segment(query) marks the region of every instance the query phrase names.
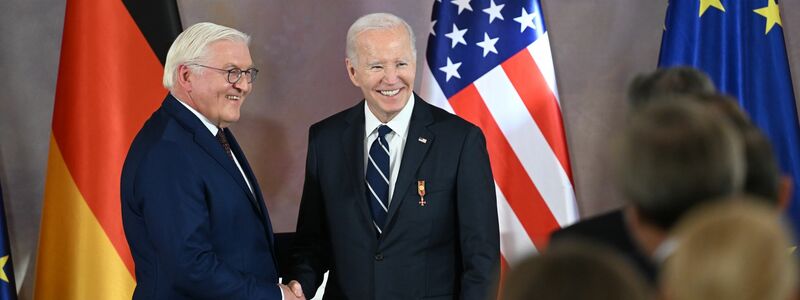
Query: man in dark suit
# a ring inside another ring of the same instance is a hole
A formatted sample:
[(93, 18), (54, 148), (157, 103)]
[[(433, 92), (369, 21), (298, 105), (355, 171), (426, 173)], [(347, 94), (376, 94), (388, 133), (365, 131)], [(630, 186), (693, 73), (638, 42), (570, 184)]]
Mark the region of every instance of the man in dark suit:
[(241, 149), (227, 126), (238, 121), (242, 104), (250, 92), (257, 73), (248, 49), (249, 36), (237, 30), (210, 23), (200, 23), (187, 28), (175, 41), (169, 50), (165, 66), (164, 86), (171, 91), (160, 107), (143, 126), (132, 143), (122, 171), (121, 189), (123, 224), (136, 267), (137, 285), (132, 299), (281, 299), (283, 293), (294, 298), (286, 287), (278, 284), (271, 225), (258, 183)]
[(391, 14), (371, 14), (358, 19), (348, 31), (346, 65), (351, 81), (362, 90), (365, 100), (310, 127), (305, 182), (298, 221), (293, 271), (289, 285), (296, 294), (314, 297), (324, 272), (330, 271), (324, 294), (324, 299), (489, 299), (495, 295), (494, 286), (499, 266), (499, 239), (495, 189), (484, 138), (479, 128), (454, 115), (428, 104), (413, 93), (416, 56), (413, 33), (405, 21)]

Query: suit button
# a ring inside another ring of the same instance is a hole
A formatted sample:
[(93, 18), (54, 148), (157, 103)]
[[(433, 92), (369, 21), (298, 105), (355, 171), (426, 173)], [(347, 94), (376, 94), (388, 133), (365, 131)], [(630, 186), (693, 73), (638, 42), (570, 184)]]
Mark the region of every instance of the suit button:
[(381, 253), (377, 253), (374, 257), (376, 261), (382, 261), (384, 258), (382, 254)]

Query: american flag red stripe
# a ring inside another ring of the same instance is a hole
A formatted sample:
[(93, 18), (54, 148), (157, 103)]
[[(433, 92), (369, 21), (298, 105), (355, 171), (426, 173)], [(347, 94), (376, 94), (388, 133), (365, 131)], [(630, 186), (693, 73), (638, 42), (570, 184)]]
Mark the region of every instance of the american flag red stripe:
[(529, 51), (521, 51), (502, 64), (503, 69), (508, 76), (512, 84), (519, 94), (525, 105), (547, 140), (550, 147), (558, 158), (562, 166), (572, 182), (572, 177), (568, 153), (565, 141), (565, 136), (561, 112), (558, 101), (547, 85), (546, 81)]
[[(547, 246), (549, 235), (552, 231), (576, 221), (577, 215), (570, 163), (549, 44), (538, 1), (485, 1), (452, 0), (435, 3), (425, 64), (422, 71), (422, 97), (430, 102), (458, 115), (480, 127), (485, 135), (497, 192), (503, 270), (529, 255), (536, 253)], [(462, 37), (466, 43), (456, 42)], [(472, 9), (460, 9), (467, 6)]]
[(533, 239), (533, 243), (539, 248), (543, 248), (550, 230), (559, 227), (534, 184), (529, 177), (524, 175), (525, 171), (510, 145), (489, 111), (474, 85), (471, 85), (449, 99), (456, 114), (482, 128), (487, 140), (487, 149), (490, 156), (492, 170), (497, 184), (520, 221), (527, 234)]

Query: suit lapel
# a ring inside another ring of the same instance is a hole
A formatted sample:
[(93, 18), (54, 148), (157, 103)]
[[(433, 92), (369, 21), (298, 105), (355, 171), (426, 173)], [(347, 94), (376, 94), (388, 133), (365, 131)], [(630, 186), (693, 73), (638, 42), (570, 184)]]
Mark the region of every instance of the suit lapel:
[[(266, 209), (264, 205), (263, 198), (258, 184), (246, 158), (238, 143), (230, 130), (225, 130), (226, 137), (231, 145), (231, 149), (234, 155), (241, 165), (243, 171), (253, 188), (252, 194), (243, 179), (241, 183), (246, 190), (248, 198), (256, 211), (262, 219), (262, 222), (265, 215)], [(239, 174), (239, 178), (241, 178), (241, 174), (234, 164), (234, 169)]]
[[(433, 119), (429, 105), (415, 95), (415, 102), (409, 126), (408, 134), (404, 149), (400, 167), (388, 213), (385, 231), (389, 232), (393, 223), (393, 219), (406, 196), (411, 184), (415, 183), (417, 179), (415, 175), (428, 150), (434, 141), (434, 135), (427, 129), (428, 125), (432, 123)], [(421, 142), (420, 138), (426, 139), (426, 142)]]
[[(226, 172), (236, 181), (240, 188), (244, 191), (251, 203), (255, 205), (255, 200), (241, 173), (232, 160), (227, 155), (218, 141), (198, 118), (170, 94), (167, 100), (164, 104), (166, 109), (173, 117), (193, 134), (195, 142), (210, 156), (221, 165)], [(242, 165), (245, 160), (237, 143), (236, 147), (238, 152), (237, 158)], [(233, 140), (231, 135), (227, 135), (229, 141)]]
[(232, 151), (237, 158), (245, 174), (248, 178), (253, 188), (253, 194), (249, 193), (249, 188), (247, 191), (248, 197), (253, 205), (257, 207), (256, 212), (259, 213), (260, 218), (268, 234), (269, 245), (275, 265), (278, 266), (278, 262), (275, 255), (273, 230), (271, 224), (271, 222), (259, 184), (241, 148), (230, 130), (226, 130), (228, 140), (231, 145)]
[(366, 197), (364, 157), (364, 141), (365, 131), (364, 101), (350, 109), (346, 117), (347, 123), (346, 127), (343, 132), (341, 142), (345, 155), (344, 165), (347, 167), (346, 176), (354, 186), (356, 193), (356, 206), (364, 219), (364, 223), (374, 230), (372, 223), (372, 218)]
[[(271, 224), (262, 196), (259, 186), (243, 152), (238, 143), (230, 132), (226, 130), (223, 131), (231, 145), (231, 150), (239, 162), (245, 174), (249, 178), (250, 182), (253, 187), (253, 192), (251, 192), (235, 163), (228, 156), (219, 142), (196, 116), (182, 105), (179, 101), (170, 94), (163, 104), (167, 112), (171, 115), (189, 131), (193, 134), (195, 142), (210, 156), (222, 166), (225, 170), (237, 183), (247, 196), (254, 210), (259, 216), (259, 218), (265, 226), (267, 232), (269, 244), (275, 265), (278, 266), (275, 254), (273, 235)], [(259, 215), (259, 208), (263, 213)]]
[(215, 159), (236, 182), (239, 187), (244, 191), (251, 203), (251, 204), (255, 202), (251, 192), (243, 178), (241, 173), (232, 160), (227, 155), (215, 137), (206, 129), (205, 131), (199, 130), (195, 133), (195, 141), (211, 156)]

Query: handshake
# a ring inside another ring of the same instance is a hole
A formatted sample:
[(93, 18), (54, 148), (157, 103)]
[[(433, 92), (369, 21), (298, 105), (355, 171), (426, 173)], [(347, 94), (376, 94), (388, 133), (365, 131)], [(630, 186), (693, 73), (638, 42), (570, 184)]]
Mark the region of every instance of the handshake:
[(279, 284), (283, 294), (283, 300), (299, 299), (306, 300), (305, 296), (302, 290), (301, 284), (295, 280), (293, 280), (287, 284), (289, 285)]

